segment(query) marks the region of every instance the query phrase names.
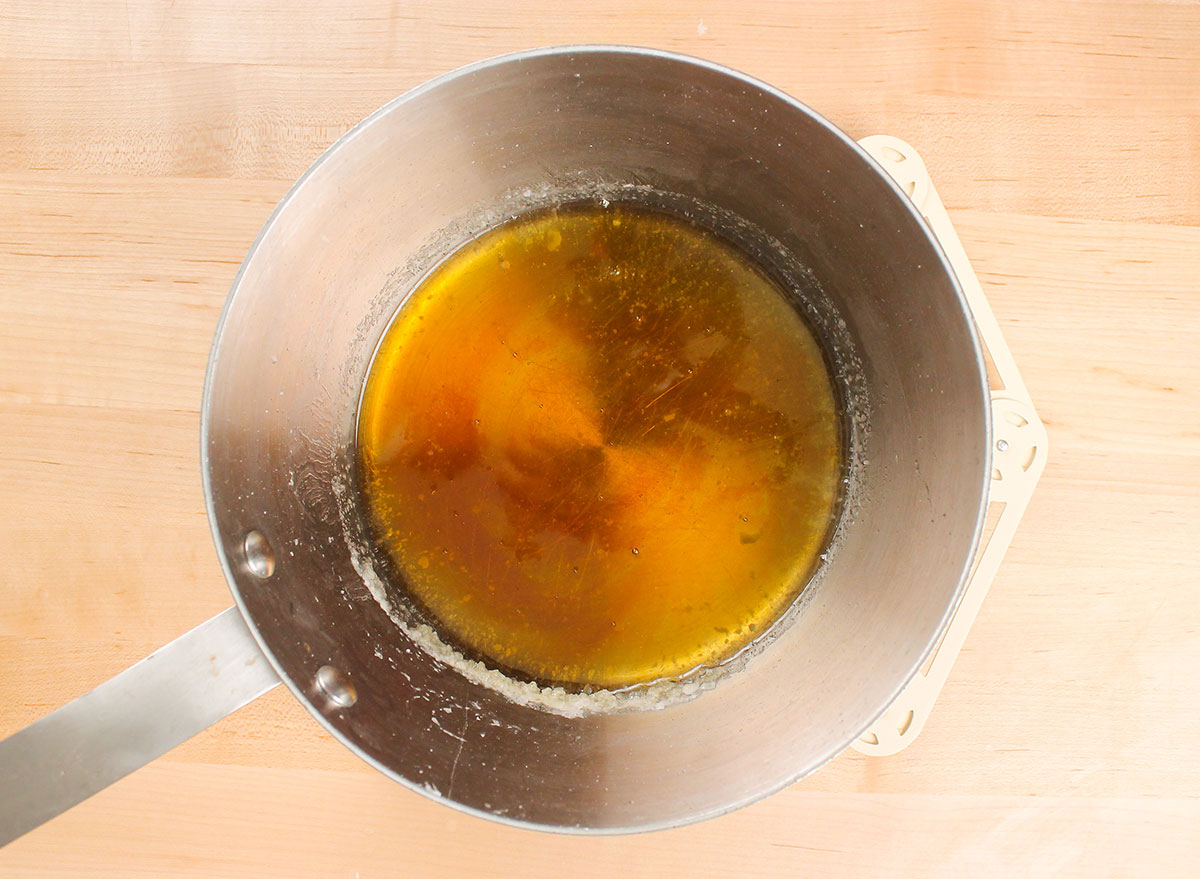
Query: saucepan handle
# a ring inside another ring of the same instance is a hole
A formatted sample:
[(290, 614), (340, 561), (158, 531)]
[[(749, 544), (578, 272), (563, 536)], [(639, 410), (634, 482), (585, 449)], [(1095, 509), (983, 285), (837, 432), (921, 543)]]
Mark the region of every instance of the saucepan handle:
[(253, 638), (237, 608), (231, 607), (166, 645), (128, 669), (0, 743), (0, 846), (5, 845), (159, 756), (279, 684), (280, 680)]

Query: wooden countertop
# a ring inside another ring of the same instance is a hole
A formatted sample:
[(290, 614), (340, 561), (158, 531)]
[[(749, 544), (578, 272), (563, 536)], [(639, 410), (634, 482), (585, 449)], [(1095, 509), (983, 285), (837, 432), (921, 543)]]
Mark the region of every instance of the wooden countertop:
[(430, 76), (502, 51), (554, 43), (621, 42), (675, 49), (738, 67), (805, 100), (855, 136), (895, 133), (922, 151), (1050, 431), (1052, 456), (1037, 494), (929, 725), (911, 748), (889, 759), (846, 753), (811, 778), (764, 802), (701, 826), (633, 837), (586, 839), (530, 833), (463, 816), (388, 781), (329, 738), (281, 688), (0, 853), (0, 876), (382, 877), (387, 876), (1187, 876), (1200, 864), (1200, 235), (1200, 6), (1181, 2), (985, 3), (594, 2), (585, 4), (368, 2), (284, 4), (222, 0), (141, 5), (107, 1), (0, 5), (0, 657), (0, 736), (87, 690), (230, 603), (206, 525), (198, 462), (198, 412), (207, 350), (231, 277), (276, 200), (326, 146), (369, 111)]

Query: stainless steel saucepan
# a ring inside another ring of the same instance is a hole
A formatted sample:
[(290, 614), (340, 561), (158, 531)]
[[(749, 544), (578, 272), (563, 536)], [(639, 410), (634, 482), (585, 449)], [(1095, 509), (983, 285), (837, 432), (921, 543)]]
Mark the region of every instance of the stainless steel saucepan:
[[(282, 681), (329, 732), (369, 763), (407, 786), (472, 813), (535, 828), (606, 832), (661, 828), (710, 817), (756, 800), (809, 773), (844, 749), (881, 713), (931, 651), (955, 607), (978, 539), (990, 472), (989, 403), (980, 347), (955, 277), (932, 236), (901, 190), (844, 134), (798, 101), (745, 75), (702, 61), (645, 49), (566, 46), (488, 60), (435, 79), (385, 106), (341, 138), (301, 177), (267, 222), (235, 278), (213, 345), (204, 395), (201, 456), (209, 519), (236, 605), (94, 690), (0, 743), (0, 842), (7, 842), (145, 763)], [(684, 702), (664, 708), (569, 717), (517, 703), (467, 678), (413, 644), (371, 595), (360, 572), (371, 563), (352, 489), (356, 406), (373, 349), (393, 312), (424, 273), (462, 242), (515, 213), (577, 197), (641, 200), (680, 210), (738, 240), (779, 277), (827, 340), (845, 400), (851, 448), (848, 494), (829, 555), (798, 606), (746, 666)]]

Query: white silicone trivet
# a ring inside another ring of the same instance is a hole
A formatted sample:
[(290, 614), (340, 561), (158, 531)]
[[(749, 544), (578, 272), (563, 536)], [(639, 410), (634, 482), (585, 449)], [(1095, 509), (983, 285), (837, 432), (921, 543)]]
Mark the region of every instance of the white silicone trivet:
[(988, 359), (993, 421), (993, 471), (989, 489), (987, 521), (968, 584), (951, 621), (936, 650), (878, 721), (851, 746), (863, 754), (886, 757), (907, 747), (922, 730), (973, 623), (1043, 471), (1047, 456), (1047, 435), (978, 280), (919, 154), (899, 138), (879, 135), (860, 140), (860, 144), (905, 191), (928, 222), (954, 270), (969, 305)]

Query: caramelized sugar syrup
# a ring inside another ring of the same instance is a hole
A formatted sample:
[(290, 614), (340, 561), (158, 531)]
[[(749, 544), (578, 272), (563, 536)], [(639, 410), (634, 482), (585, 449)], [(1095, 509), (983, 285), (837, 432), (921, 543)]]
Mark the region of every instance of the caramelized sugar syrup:
[(518, 218), (466, 245), (440, 265), (403, 304), (381, 342), (364, 387), (358, 422), (358, 466), (372, 531), (411, 600), (427, 615), (443, 639), (468, 655), (521, 678), (578, 688), (616, 688), (672, 676), (726, 659), (767, 629), (794, 600), (814, 569), (836, 513), (844, 458), (837, 398), (821, 347), (779, 288), (740, 252), (709, 232), (673, 216), (620, 204), (576, 205)]

